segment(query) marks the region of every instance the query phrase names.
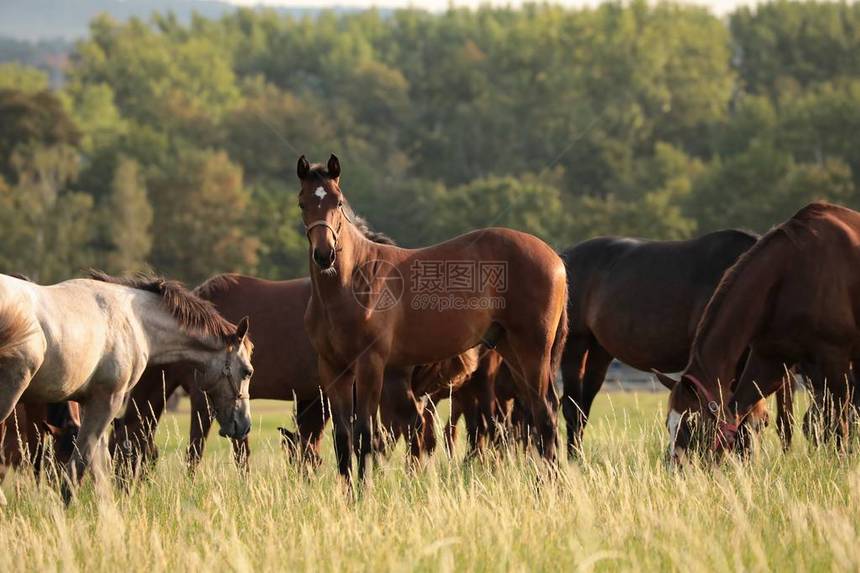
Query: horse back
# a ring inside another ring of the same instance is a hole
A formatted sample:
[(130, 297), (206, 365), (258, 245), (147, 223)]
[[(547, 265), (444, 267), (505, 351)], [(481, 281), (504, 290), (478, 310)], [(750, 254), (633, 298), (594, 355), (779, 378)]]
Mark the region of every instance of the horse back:
[(295, 394), (300, 399), (317, 397), (319, 393), (319, 383), (317, 375), (317, 356), (305, 331), (304, 316), (311, 294), (311, 283), (309, 278), (280, 281), (274, 281), (241, 275), (229, 275), (230, 280), (218, 289), (205, 289), (203, 284), (197, 290), (201, 297), (211, 301), (222, 316), (235, 324), (245, 316), (250, 318), (250, 336), (255, 346), (253, 360), (255, 374), (250, 389), (253, 398), (281, 399), (292, 399)]
[(585, 241), (564, 252), (570, 293), (568, 310), (572, 337), (592, 336), (614, 356), (639, 368), (682, 368), (699, 318), (725, 271), (758, 240), (756, 236), (742, 231), (725, 230), (684, 241), (656, 241), (616, 237), (603, 237)]
[(141, 371), (148, 352), (148, 343), (140, 317), (147, 312), (151, 312), (157, 301), (151, 293), (85, 279), (75, 279), (49, 286), (32, 285), (35, 292), (33, 298), (36, 315), (44, 341), (44, 359), (25, 396), (44, 401), (57, 402), (76, 396), (84, 396), (96, 385), (106, 385), (105, 391), (115, 391), (118, 385), (131, 381), (135, 373)]

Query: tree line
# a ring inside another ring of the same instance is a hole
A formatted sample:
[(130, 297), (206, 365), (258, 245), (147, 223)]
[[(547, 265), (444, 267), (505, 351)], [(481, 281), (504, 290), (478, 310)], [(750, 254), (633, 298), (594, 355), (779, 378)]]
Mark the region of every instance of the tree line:
[(0, 64), (0, 272), (21, 272), (43, 282), (62, 280), (91, 265), (115, 272), (151, 269), (194, 284), (219, 271), (241, 271), (277, 279), (307, 274), (306, 246), (296, 203), (295, 160), (301, 152), (320, 162), (336, 151), (345, 169), (342, 185), (355, 210), (404, 246), (426, 245), (480, 226), (508, 226), (534, 233), (559, 248), (602, 233), (677, 240), (727, 226), (763, 232), (812, 199), (827, 199), (860, 209), (860, 4), (780, 1), (738, 10), (723, 20), (701, 7), (635, 1), (582, 9), (552, 7), (453, 9), (437, 14), (416, 10), (335, 14), (297, 19), (262, 10), (241, 10), (216, 20), (195, 17), (187, 26), (168, 14), (120, 23), (103, 16), (92, 21), (89, 36), (75, 45), (63, 89), (51, 90), (43, 73), (19, 64)]

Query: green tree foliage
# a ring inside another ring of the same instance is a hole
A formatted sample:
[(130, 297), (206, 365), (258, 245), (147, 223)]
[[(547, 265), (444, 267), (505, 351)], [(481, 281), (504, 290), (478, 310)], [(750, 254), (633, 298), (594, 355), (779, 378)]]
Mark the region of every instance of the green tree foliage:
[(153, 219), (153, 210), (149, 202), (138, 164), (132, 160), (120, 157), (111, 186), (111, 193), (104, 202), (103, 208), (100, 214), (104, 222), (105, 237), (108, 247), (104, 268), (116, 273), (145, 270), (147, 258), (150, 252), (152, 244), (151, 226)]
[(242, 171), (224, 152), (198, 151), (181, 152), (160, 176), (153, 178), (149, 185), (154, 213), (152, 229), (155, 239), (150, 260), (157, 270), (169, 276), (181, 276), (193, 283), (200, 282), (215, 273), (229, 271), (252, 271), (256, 265), (259, 240), (245, 230), (244, 226), (250, 195), (243, 186)]
[(120, 23), (101, 16), (92, 22), (90, 36), (76, 45), (63, 89), (49, 92), (44, 74), (16, 65), (0, 64), (0, 222), (5, 230), (0, 256), (3, 269), (32, 273), (44, 281), (66, 277), (91, 264), (116, 272), (149, 267), (192, 283), (220, 271), (242, 271), (278, 278), (307, 274), (307, 247), (296, 204), (295, 161), (300, 153), (319, 161), (336, 151), (345, 167), (341, 183), (354, 209), (405, 246), (421, 246), (479, 227), (501, 225), (537, 234), (558, 248), (595, 235), (615, 234), (678, 239), (725, 226), (765, 230), (819, 197), (860, 208), (860, 10), (856, 4), (776, 1), (735, 11), (726, 22), (700, 7), (636, 0), (580, 10), (542, 4), (511, 8), (452, 9), (438, 14), (412, 9), (383, 14), (373, 11), (295, 19), (264, 10), (240, 10), (219, 19), (193, 18), (186, 24), (167, 14)]

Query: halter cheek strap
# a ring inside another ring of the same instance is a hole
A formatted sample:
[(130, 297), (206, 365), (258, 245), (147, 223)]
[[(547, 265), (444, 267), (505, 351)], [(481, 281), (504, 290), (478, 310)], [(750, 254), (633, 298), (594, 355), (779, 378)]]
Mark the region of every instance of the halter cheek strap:
[(230, 365), (229, 354), (225, 359), (224, 367), (222, 371), (222, 376), (227, 379), (234, 393), (235, 399), (236, 401), (240, 401), (244, 399), (250, 399), (249, 395), (241, 391), (241, 385), (236, 383), (233, 377)]

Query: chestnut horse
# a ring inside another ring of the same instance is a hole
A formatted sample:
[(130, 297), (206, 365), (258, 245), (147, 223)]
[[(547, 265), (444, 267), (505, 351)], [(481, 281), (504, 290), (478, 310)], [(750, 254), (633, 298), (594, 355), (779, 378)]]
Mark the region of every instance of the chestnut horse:
[[(688, 363), (677, 384), (663, 375), (674, 387), (669, 399), (670, 450), (674, 460), (681, 460), (692, 442), (691, 415), (701, 415), (714, 422), (717, 429), (713, 447), (720, 451), (733, 444), (738, 429), (756, 403), (782, 386), (790, 368), (801, 364), (817, 395), (831, 405), (830, 429), (835, 431), (839, 443), (844, 443), (853, 381), (850, 377), (850, 363), (860, 357), (860, 329), (858, 325), (860, 302), (860, 214), (847, 208), (821, 203), (813, 203), (802, 209), (790, 219), (769, 232), (726, 273), (705, 310), (694, 339)], [(751, 349), (747, 364), (733, 392), (729, 389), (737, 361), (747, 348)]]
[[(570, 331), (562, 361), (562, 371), (564, 382), (563, 410), (566, 422), (568, 452), (573, 455), (580, 451), (584, 431), (593, 401), (603, 383), (610, 364), (614, 357), (646, 373), (655, 370), (678, 372), (685, 366), (700, 317), (725, 271), (758, 240), (757, 235), (737, 230), (722, 230), (684, 241), (655, 241), (616, 237), (604, 237), (588, 240), (569, 249), (562, 255), (567, 267), (570, 294), (569, 303)], [(786, 443), (790, 442), (790, 405), (780, 401), (778, 426)], [(742, 368), (744, 355), (735, 363), (738, 374)]]
[(422, 249), (407, 249), (372, 243), (356, 227), (340, 185), (341, 167), (333, 154), (326, 165), (311, 165), (302, 155), (296, 167), (301, 186), (298, 199), (309, 244), (309, 259), (313, 288), (305, 319), (306, 329), (319, 357), (319, 375), (331, 404), (339, 472), (351, 483), (353, 443), (357, 451), (359, 479), (365, 475), (367, 457), (372, 451), (372, 421), (380, 403), (385, 368), (437, 362), (462, 353), (484, 341), (497, 348), (514, 372), (521, 393), (529, 407), (537, 435), (537, 447), (546, 460), (555, 460), (558, 399), (552, 386), (552, 373), (559, 362), (567, 331), (566, 303), (567, 287), (563, 262), (546, 243), (526, 233), (496, 228), (475, 231), (440, 244)]

